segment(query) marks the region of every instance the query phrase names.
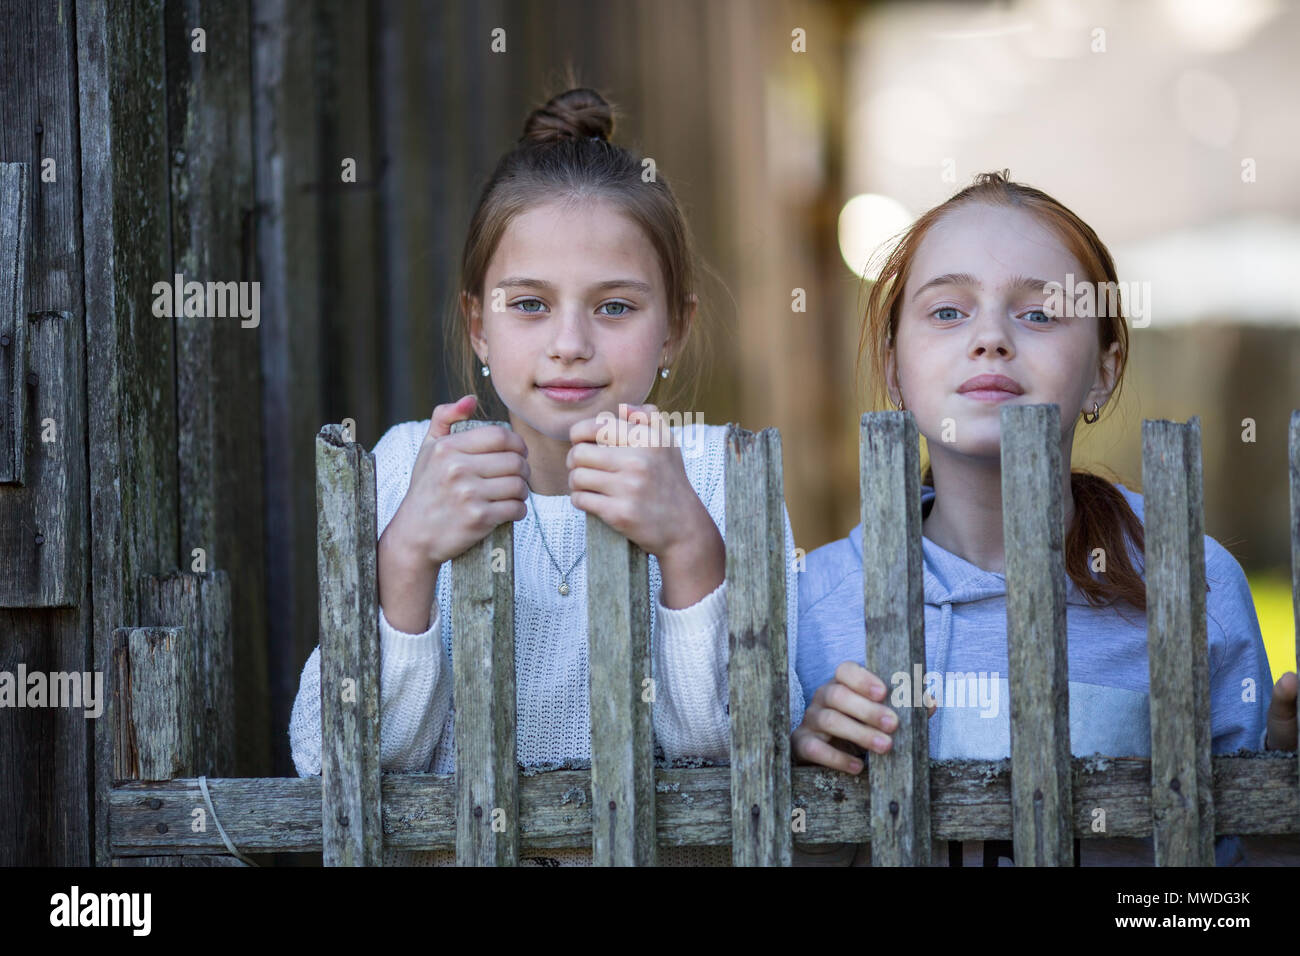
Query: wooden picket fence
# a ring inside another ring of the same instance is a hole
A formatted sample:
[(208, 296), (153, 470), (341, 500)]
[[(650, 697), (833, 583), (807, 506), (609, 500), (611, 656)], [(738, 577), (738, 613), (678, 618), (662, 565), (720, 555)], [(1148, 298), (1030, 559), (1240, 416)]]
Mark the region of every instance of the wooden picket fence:
[[(587, 525), (592, 747), (590, 768), (522, 773), (516, 763), (512, 524), (506, 523), (454, 562), (454, 664), (456, 774), (381, 774), (374, 459), (337, 425), (326, 426), (316, 439), (322, 688), (322, 770), (320, 778), (204, 778), (214, 771), (212, 713), (220, 710), (228, 659), (205, 648), (220, 643), (222, 587), (189, 587), (169, 604), (171, 621), (185, 608), (187, 626), (123, 628), (116, 631), (113, 685), (118, 779), (110, 792), (111, 849), (116, 862), (226, 864), (232, 852), (322, 851), (326, 865), (379, 865), (383, 848), (454, 850), (461, 865), (514, 865), (523, 851), (589, 845), (598, 865), (654, 865), (659, 846), (731, 845), (734, 865), (790, 865), (793, 839), (806, 843), (871, 843), (873, 865), (925, 865), (934, 840), (1012, 840), (1017, 865), (1072, 865), (1074, 839), (1153, 836), (1157, 865), (1213, 865), (1215, 834), (1262, 835), (1300, 832), (1300, 783), (1295, 752), (1211, 757), (1199, 420), (1142, 422), (1152, 758), (1070, 756), (1059, 408), (1043, 405), (1002, 408), (1002, 486), (1006, 559), (1011, 757), (1002, 761), (931, 761), (924, 708), (901, 706), (893, 748), (858, 776), (790, 763), (782, 471), (779, 434), (728, 427), (726, 473), (730, 758), (728, 766), (655, 766), (650, 708), (641, 698), (649, 667), (648, 556), (592, 516)], [(861, 475), (867, 665), (878, 674), (908, 673), (925, 662), (918, 434), (910, 412), (880, 412), (862, 418)], [(1293, 598), (1300, 619), (1300, 415), (1291, 414), (1289, 441)], [(1093, 807), (1106, 810), (1105, 834), (1093, 833)], [(497, 547), (507, 556), (504, 571), (491, 568)]]

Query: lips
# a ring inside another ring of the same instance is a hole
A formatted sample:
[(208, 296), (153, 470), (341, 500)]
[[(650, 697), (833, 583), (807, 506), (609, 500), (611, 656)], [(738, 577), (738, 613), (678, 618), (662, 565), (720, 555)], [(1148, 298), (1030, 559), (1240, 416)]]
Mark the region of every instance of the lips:
[(1024, 393), (1024, 388), (1015, 380), (1003, 375), (993, 374), (983, 374), (972, 377), (965, 382), (958, 388), (958, 392), (974, 399), (1003, 399)]
[(544, 394), (553, 400), (564, 403), (575, 403), (584, 401), (596, 395), (603, 389), (603, 385), (582, 380), (570, 379), (559, 379), (544, 383), (539, 383), (537, 387)]

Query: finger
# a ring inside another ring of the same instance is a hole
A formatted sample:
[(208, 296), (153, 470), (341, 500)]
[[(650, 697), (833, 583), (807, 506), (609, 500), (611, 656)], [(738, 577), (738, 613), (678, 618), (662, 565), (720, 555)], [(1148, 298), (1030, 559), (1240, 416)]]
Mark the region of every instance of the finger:
[(599, 445), (588, 442), (572, 445), (566, 457), (566, 467), (571, 470), (578, 467), (597, 469), (607, 471), (616, 471), (622, 451), (615, 446)]
[(527, 457), (528, 452), (527, 445), (519, 435), (511, 429), (498, 425), (485, 425), (439, 439), (448, 442), (452, 448), (464, 454), (473, 455), (495, 452), (511, 452)]
[(837, 667), (834, 677), (835, 681), (845, 685), (871, 700), (882, 701), (886, 698), (886, 687), (884, 681), (860, 664), (852, 661), (844, 661)]
[(869, 700), (851, 688), (837, 683), (827, 688), (823, 701), (823, 706), (830, 708), (887, 733), (892, 733), (899, 726), (899, 718), (892, 708), (885, 704)]
[(523, 501), (528, 498), (528, 486), (521, 476), (511, 476), (482, 479), (477, 485), (477, 493), (481, 495), (484, 501), (492, 502), (512, 500)]
[(815, 711), (809, 723), (812, 727), (821, 732), (840, 738), (877, 753), (884, 753), (893, 745), (889, 736), (838, 711), (826, 708)]
[(585, 442), (597, 442), (602, 430), (616, 429), (617, 423), (617, 417), (606, 411), (596, 416), (575, 422), (570, 428), (569, 441), (574, 444)]
[(865, 765), (862, 759), (848, 754), (812, 733), (801, 736), (798, 748), (800, 757), (804, 760), (834, 769), (854, 774), (861, 772)]
[(466, 420), (472, 416), (477, 404), (477, 397), (472, 394), (467, 394), (453, 403), (436, 406), (431, 416), (429, 429), (426, 434), (426, 439), (443, 437), (450, 434), (451, 425), (458, 421)]
[(571, 492), (588, 492), (611, 497), (617, 495), (620, 486), (618, 473), (592, 468), (581, 467), (573, 469), (569, 472), (569, 487)]
[(484, 479), (509, 476), (529, 477), (531, 472), (528, 461), (515, 451), (504, 451), (502, 452), (486, 452), (468, 455), (467, 460), (474, 475)]
[(488, 502), (484, 510), (484, 520), (490, 530), (504, 523), (522, 520), (527, 514), (526, 504), (521, 500), (514, 498), (506, 498), (506, 499)]

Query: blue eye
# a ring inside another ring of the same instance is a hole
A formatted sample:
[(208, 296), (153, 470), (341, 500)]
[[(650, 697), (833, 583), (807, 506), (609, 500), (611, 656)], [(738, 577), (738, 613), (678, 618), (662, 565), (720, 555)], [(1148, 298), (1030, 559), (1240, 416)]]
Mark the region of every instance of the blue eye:
[(621, 311), (613, 312), (604, 312), (603, 314), (613, 317), (621, 317), (629, 312), (633, 309), (628, 303), (617, 301), (612, 301), (602, 304), (599, 309), (604, 309), (608, 307), (616, 307)]
[[(931, 313), (934, 317), (943, 321), (951, 321), (957, 319), (961, 314), (955, 307), (942, 307)], [(950, 313), (950, 315), (945, 315), (945, 313)]]
[[(543, 310), (540, 308), (543, 304), (540, 299), (533, 298), (519, 300), (514, 303), (514, 307), (527, 314), (536, 314)], [(535, 304), (540, 307), (536, 309), (523, 307), (530, 304)]]
[(1050, 322), (1051, 318), (1044, 310), (1031, 310), (1023, 314), (1027, 318), (1031, 316), (1042, 316), (1041, 321), (1037, 321), (1032, 324), (1041, 324)]

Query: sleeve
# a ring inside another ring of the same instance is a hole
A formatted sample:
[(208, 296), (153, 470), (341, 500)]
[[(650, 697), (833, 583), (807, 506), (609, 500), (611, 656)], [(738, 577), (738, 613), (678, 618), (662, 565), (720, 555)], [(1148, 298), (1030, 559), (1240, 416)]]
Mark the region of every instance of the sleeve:
[[(451, 667), (440, 638), (441, 617), (435, 593), (428, 629), (417, 635), (396, 630), (387, 620), (381, 607), (377, 618), (381, 663), (380, 672), (381, 770), (390, 771), (422, 772), (428, 770), (451, 708)], [(411, 469), (424, 434), (424, 423), (409, 423), (392, 427), (376, 444), (377, 536), (383, 533), (409, 487)], [(316, 646), (304, 667), (290, 720), (291, 755), (300, 777), (321, 773), (321, 715), (320, 646)]]
[[(657, 594), (654, 642), (654, 669), (658, 677), (654, 710), (654, 731), (666, 757), (701, 757), (723, 761), (729, 756), (730, 738), (728, 659), (727, 581), (691, 608), (667, 610)], [(798, 625), (798, 561), (788, 514), (783, 504), (786, 567), (787, 645), (787, 677), (791, 731), (802, 721), (804, 705), (802, 689), (796, 672)], [(725, 481), (719, 481), (707, 507), (725, 540)]]
[(1270, 669), (1249, 585), (1240, 564), (1221, 545), (1206, 537), (1206, 550), (1208, 591), (1206, 601), (1211, 673), (1210, 677), (1212, 753), (1232, 753), (1239, 749), (1264, 750), (1267, 716), (1273, 687)]

